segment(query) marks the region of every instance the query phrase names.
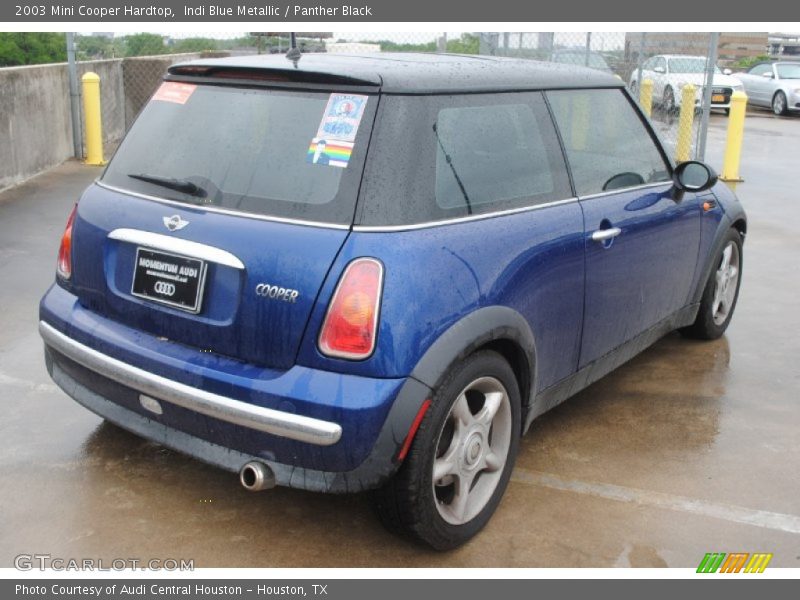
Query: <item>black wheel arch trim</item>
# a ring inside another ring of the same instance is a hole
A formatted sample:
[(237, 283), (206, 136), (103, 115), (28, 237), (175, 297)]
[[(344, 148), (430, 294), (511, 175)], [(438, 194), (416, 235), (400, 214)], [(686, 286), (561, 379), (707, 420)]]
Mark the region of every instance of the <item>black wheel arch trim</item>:
[[(371, 452), (361, 465), (349, 472), (338, 473), (326, 480), (325, 492), (357, 491), (375, 488), (391, 477), (400, 465), (397, 456), (413, 422), (425, 401), (431, 398), (438, 385), (453, 364), (465, 358), (476, 350), (494, 342), (505, 341), (513, 343), (524, 356), (527, 378), (526, 390), (520, 390), (523, 399), (522, 416), (523, 424), (535, 398), (536, 374), (536, 352), (534, 336), (526, 319), (516, 311), (506, 306), (490, 306), (475, 310), (452, 325), (434, 341), (419, 360), (394, 401)], [(306, 471), (305, 477), (320, 478), (319, 474)]]
[(444, 332), (427, 350), (411, 373), (411, 377), (419, 381), (434, 390), (452, 365), (478, 349), (494, 342), (505, 341), (512, 342), (524, 355), (527, 379), (521, 392), (523, 400), (523, 415), (532, 402), (535, 394), (536, 382), (536, 354), (535, 339), (527, 320), (517, 311), (505, 306), (488, 306), (472, 312), (458, 321)]
[(728, 230), (736, 226), (737, 223), (743, 222), (746, 228), (747, 220), (744, 209), (739, 206), (727, 209), (726, 213), (722, 217), (720, 225), (716, 230), (714, 239), (711, 248), (706, 257), (701, 276), (697, 281), (696, 286), (690, 299), (690, 304), (699, 304), (711, 273), (714, 267), (714, 259), (720, 251), (724, 243), (726, 234)]

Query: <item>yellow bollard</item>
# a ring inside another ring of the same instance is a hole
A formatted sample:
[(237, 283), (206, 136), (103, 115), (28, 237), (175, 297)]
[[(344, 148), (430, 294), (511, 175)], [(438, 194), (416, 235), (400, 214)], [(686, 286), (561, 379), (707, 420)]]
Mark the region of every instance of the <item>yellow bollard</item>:
[(652, 114), (652, 108), (653, 82), (651, 79), (644, 79), (641, 85), (639, 101), (642, 108), (649, 118)]
[(100, 94), (100, 78), (96, 73), (87, 72), (82, 77), (85, 131), (86, 157), (85, 164), (90, 165), (101, 166), (106, 164), (103, 154), (101, 111)]
[(745, 92), (737, 91), (732, 94), (727, 135), (727, 139), (722, 172), (720, 179), (727, 182), (739, 182), (743, 181), (739, 175), (739, 170), (741, 154), (747, 97)]
[(675, 158), (677, 163), (688, 161), (690, 157), (691, 150), (692, 130), (695, 108), (695, 94), (696, 90), (695, 86), (691, 84), (686, 84), (681, 91), (681, 104), (679, 118), (676, 154)]

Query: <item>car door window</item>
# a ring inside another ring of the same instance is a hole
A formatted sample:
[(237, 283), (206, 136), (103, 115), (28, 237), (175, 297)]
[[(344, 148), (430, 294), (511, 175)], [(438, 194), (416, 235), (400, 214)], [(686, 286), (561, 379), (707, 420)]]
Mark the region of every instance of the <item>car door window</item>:
[(665, 58), (660, 57), (655, 60), (654, 67), (659, 67), (664, 71), (662, 72), (666, 72), (667, 63)]
[(671, 177), (669, 167), (656, 143), (637, 112), (621, 89), (588, 89), (580, 90), (551, 91), (547, 93), (566, 151), (576, 190), (579, 196), (594, 194), (646, 184), (669, 181)]
[(772, 66), (769, 64), (760, 64), (762, 65), (757, 65), (749, 70), (747, 74), (753, 75), (762, 76), (766, 73), (772, 73)]

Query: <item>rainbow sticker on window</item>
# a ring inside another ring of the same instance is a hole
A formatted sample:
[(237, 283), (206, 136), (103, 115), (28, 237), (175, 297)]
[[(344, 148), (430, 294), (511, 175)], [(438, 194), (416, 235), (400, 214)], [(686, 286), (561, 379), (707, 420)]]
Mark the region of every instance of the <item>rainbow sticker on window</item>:
[(351, 142), (315, 137), (312, 140), (306, 155), (306, 163), (331, 166), (342, 168), (346, 168), (349, 162), (352, 152), (354, 144)]

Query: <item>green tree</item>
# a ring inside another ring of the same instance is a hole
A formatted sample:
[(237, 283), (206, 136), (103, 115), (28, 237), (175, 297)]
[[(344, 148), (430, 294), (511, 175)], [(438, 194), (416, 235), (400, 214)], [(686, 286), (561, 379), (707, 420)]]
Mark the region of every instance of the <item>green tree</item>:
[(107, 37), (101, 36), (77, 36), (76, 39), (77, 54), (78, 60), (107, 59), (116, 57), (113, 40)]
[(126, 44), (126, 50), (125, 54), (129, 57), (158, 55), (166, 53), (168, 49), (165, 45), (161, 35), (146, 33), (133, 34), (135, 35), (126, 36), (125, 40)]
[(256, 47), (256, 41), (255, 36), (245, 36), (243, 37), (214, 40), (218, 45), (218, 49), (223, 50), (228, 50), (243, 47)]
[(479, 36), (469, 33), (463, 33), (459, 39), (447, 41), (447, 52), (461, 54), (479, 54), (480, 42)]
[(64, 33), (0, 33), (0, 67), (49, 63), (66, 61), (66, 37)]
[(753, 57), (746, 57), (739, 60), (733, 65), (734, 68), (738, 68), (745, 69), (750, 67), (756, 64), (756, 63), (769, 61), (772, 58), (768, 55), (760, 55)]
[(196, 38), (188, 38), (175, 40), (174, 44), (170, 48), (170, 52), (178, 53), (199, 52), (213, 50), (217, 50), (219, 45), (215, 39), (198, 37)]
[(377, 42), (371, 41), (363, 42), (366, 43), (379, 43), (382, 52), (436, 52), (436, 42), (421, 43), (417, 44), (407, 43), (399, 43), (383, 40)]

